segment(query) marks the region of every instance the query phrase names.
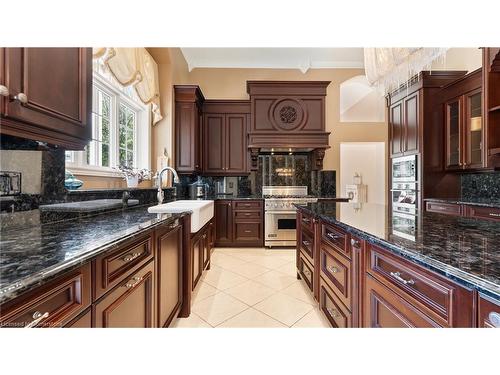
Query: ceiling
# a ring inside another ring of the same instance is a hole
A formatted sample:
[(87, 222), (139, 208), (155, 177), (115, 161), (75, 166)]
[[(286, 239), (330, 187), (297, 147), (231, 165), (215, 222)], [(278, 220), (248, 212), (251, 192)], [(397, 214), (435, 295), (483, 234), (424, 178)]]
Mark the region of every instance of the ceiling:
[(298, 69), (305, 73), (308, 69), (329, 68), (363, 68), (363, 48), (181, 48), (183, 54), (187, 62), (190, 71), (196, 68), (263, 68), (286, 69)]

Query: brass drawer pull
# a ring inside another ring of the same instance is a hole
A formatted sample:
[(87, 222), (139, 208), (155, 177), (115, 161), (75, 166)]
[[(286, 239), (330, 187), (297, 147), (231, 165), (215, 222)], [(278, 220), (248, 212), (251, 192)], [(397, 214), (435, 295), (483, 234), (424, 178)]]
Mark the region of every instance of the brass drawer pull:
[(401, 282), (406, 285), (414, 285), (415, 283), (413, 279), (407, 280), (401, 277), (401, 273), (399, 272), (390, 272), (390, 275), (396, 279), (397, 280)]
[(490, 312), (488, 316), (488, 318), (492, 325), (496, 328), (500, 328), (500, 314), (496, 312)]
[(36, 311), (33, 315), (33, 321), (26, 325), (25, 328), (30, 328), (34, 327), (44, 319), (48, 317), (49, 316), (49, 312), (42, 313), (38, 311)]
[(340, 316), (340, 315), (337, 310), (330, 308), (326, 308), (326, 309), (330, 316), (332, 316), (334, 318), (339, 318)]
[(302, 243), (307, 247), (309, 247), (311, 244), (311, 242), (306, 240), (303, 240)]
[(361, 247), (360, 246), (360, 241), (353, 239), (351, 239), (351, 246), (357, 248)]
[(338, 273), (340, 271), (339, 268), (338, 268), (334, 266), (328, 266), (326, 267), (329, 272), (332, 273)]
[(250, 230), (246, 230), (243, 232), (247, 233), (251, 233), (253, 231)]
[(305, 224), (309, 224), (310, 223), (310, 219), (306, 218), (302, 218), (302, 220)]
[(143, 277), (133, 277), (131, 280), (124, 285), (127, 289), (129, 289), (133, 288), (140, 283), (143, 279)]
[(140, 252), (136, 252), (134, 253), (130, 253), (124, 256), (122, 259), (125, 262), (129, 262), (135, 259), (141, 255), (143, 254)]
[(307, 269), (303, 269), (303, 272), (305, 276), (309, 278), (310, 276), (311, 278), (311, 272)]

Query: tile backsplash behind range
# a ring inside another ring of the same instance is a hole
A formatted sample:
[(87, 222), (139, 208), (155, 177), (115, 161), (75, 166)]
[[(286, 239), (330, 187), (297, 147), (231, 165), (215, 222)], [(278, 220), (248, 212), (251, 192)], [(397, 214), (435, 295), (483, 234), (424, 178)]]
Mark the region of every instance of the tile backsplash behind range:
[(497, 200), (500, 199), (500, 172), (492, 172), (488, 173), (463, 174), (461, 177), (461, 192), (462, 198), (472, 199), (476, 198), (485, 199), (493, 199)]

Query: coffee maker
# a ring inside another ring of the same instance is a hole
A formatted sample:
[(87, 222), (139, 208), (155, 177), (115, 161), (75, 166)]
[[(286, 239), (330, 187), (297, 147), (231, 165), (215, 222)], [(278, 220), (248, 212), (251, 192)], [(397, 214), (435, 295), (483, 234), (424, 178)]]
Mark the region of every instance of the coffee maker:
[(208, 193), (208, 184), (204, 183), (201, 179), (201, 176), (198, 176), (198, 180), (195, 182), (189, 185), (189, 193), (190, 199), (194, 200), (199, 199), (205, 199)]

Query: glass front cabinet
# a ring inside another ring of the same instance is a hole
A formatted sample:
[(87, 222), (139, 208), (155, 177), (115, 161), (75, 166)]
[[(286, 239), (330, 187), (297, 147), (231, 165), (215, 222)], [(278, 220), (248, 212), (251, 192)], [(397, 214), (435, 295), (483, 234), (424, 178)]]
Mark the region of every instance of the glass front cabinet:
[(471, 169), (482, 168), (484, 159), (483, 144), (482, 98), (481, 89), (477, 89), (453, 99), (445, 103), (446, 135), (446, 169), (450, 170), (457, 169)]

